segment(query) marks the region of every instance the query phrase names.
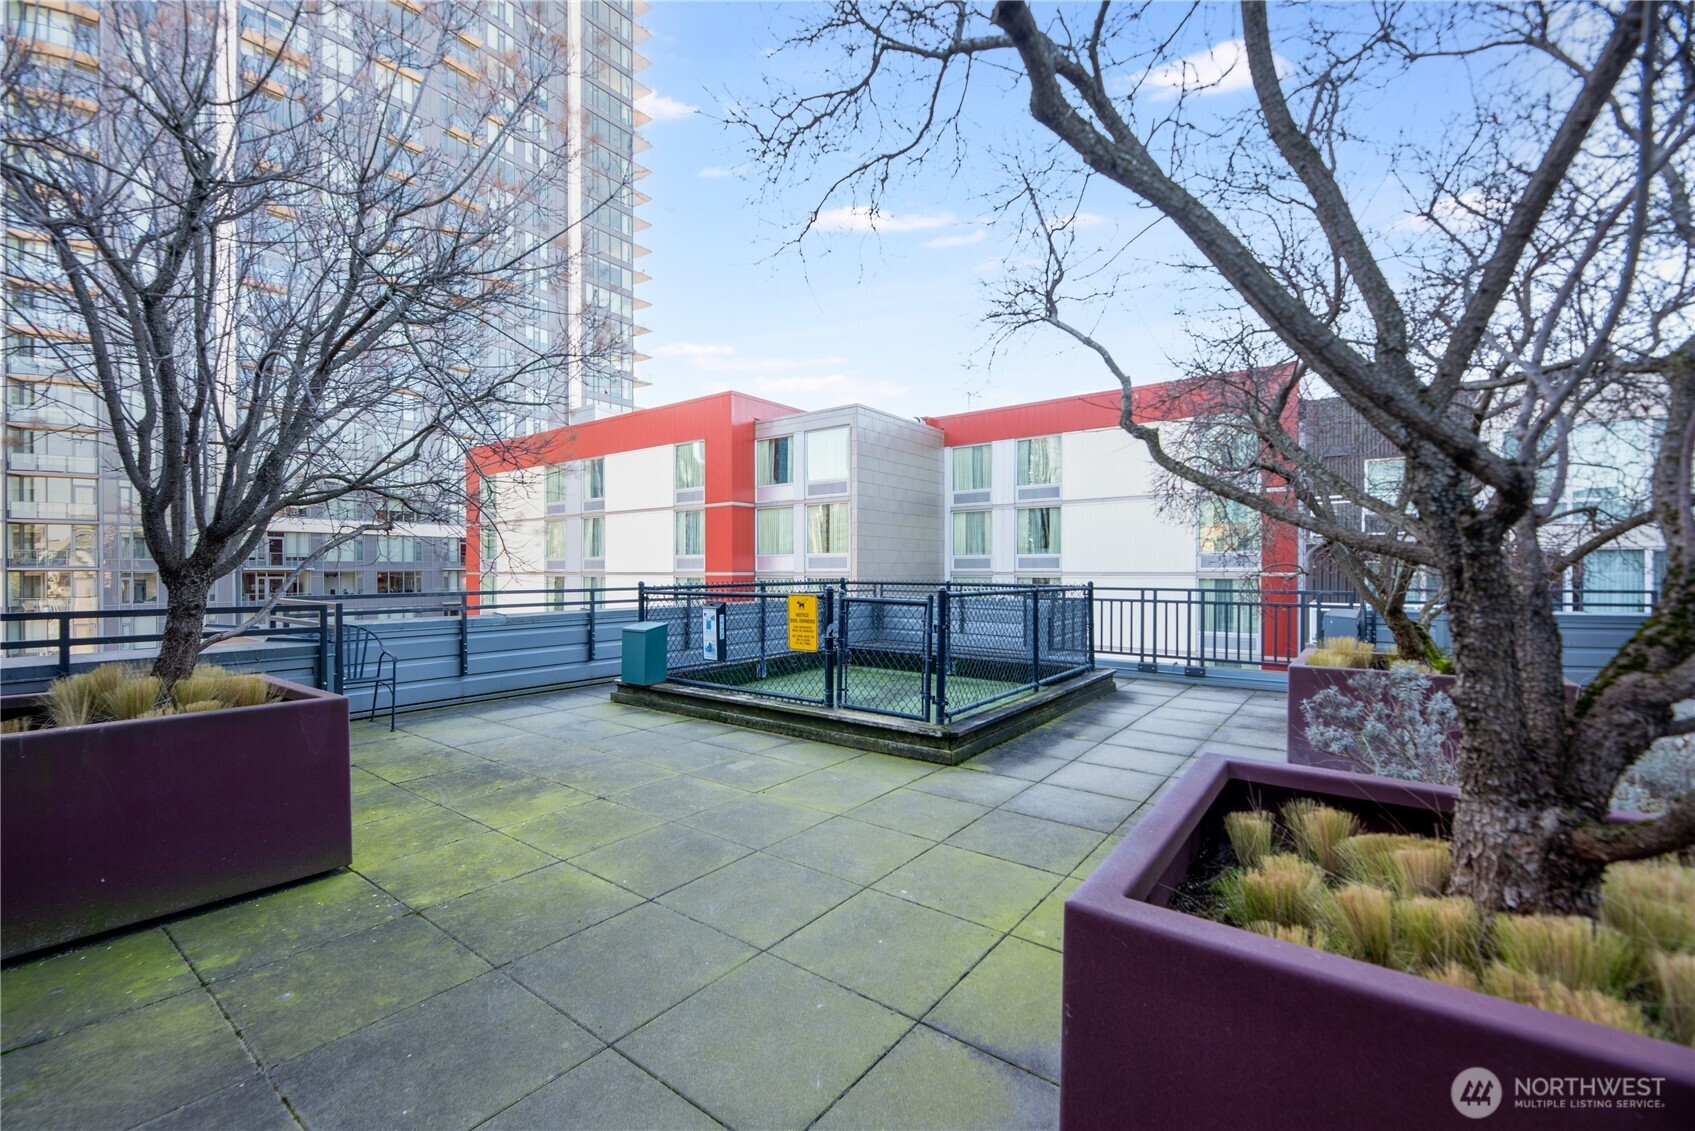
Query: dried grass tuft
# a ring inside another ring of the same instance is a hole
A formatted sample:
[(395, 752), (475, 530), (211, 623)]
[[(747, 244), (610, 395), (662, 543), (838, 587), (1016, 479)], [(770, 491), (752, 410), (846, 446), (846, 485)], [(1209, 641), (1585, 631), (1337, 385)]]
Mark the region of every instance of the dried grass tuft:
[(1232, 922), (1241, 926), (1262, 920), (1282, 925), (1314, 927), (1320, 923), (1327, 898), (1322, 872), (1310, 862), (1289, 854), (1275, 854), (1266, 857), (1258, 867), (1229, 874), (1220, 881), (1226, 912)]
[(1636, 939), (1641, 946), (1670, 953), (1681, 952), (1695, 953), (1695, 868), (1683, 866), (1672, 859), (1613, 864), (1606, 870), (1602, 891), (1601, 919), (1603, 923)]
[(242, 707), (259, 705), (277, 697), (271, 684), (267, 683), (261, 676), (254, 674), (231, 674), (228, 678), (223, 694), (218, 697), (231, 707)]
[(207, 699), (188, 702), (179, 702), (176, 707), (177, 713), (187, 714), (221, 710), (225, 709), (225, 705), (222, 701), (214, 699)]
[(1296, 926), (1280, 924), (1262, 920), (1246, 924), (1246, 929), (1258, 934), (1314, 949), (1322, 949), (1322, 939), (1312, 928), (1305, 926)]
[(1283, 820), (1298, 851), (1330, 874), (1339, 874), (1341, 867), (1338, 846), (1359, 831), (1359, 823), (1354, 814), (1325, 806), (1307, 797), (1288, 802), (1282, 809)]
[(1469, 968), (1458, 963), (1450, 963), (1442, 967), (1424, 972), (1424, 976), (1431, 980), (1459, 988), (1475, 991), (1482, 989), (1478, 975)]
[(49, 713), (56, 727), (67, 727), (85, 725), (93, 721), (99, 705), (99, 686), (90, 673), (62, 678), (51, 684), (44, 696)]
[(1424, 848), (1440, 843), (1432, 839), (1404, 834), (1365, 833), (1353, 836), (1339, 844), (1336, 850), (1342, 876), (1351, 881), (1393, 889), (1398, 875), (1393, 857), (1396, 851)]
[(1497, 997), (1572, 1017), (1635, 1033), (1646, 1033), (1647, 1029), (1642, 1012), (1637, 1006), (1593, 989), (1575, 989), (1557, 980), (1513, 969), (1495, 962), (1484, 970), (1481, 985), (1483, 991)]
[(1399, 900), (1394, 904), (1393, 925), (1396, 954), (1400, 964), (1415, 972), (1456, 963), (1473, 966), (1478, 963), (1483, 932), (1481, 917), (1475, 904), (1463, 897), (1413, 897)]
[(102, 697), (99, 706), (102, 713), (116, 720), (126, 720), (147, 717), (160, 706), (161, 694), (161, 680), (152, 676), (132, 676), (125, 681), (116, 683), (107, 690)]
[(1652, 974), (1660, 1009), (1660, 1019), (1667, 1036), (1680, 1043), (1695, 1046), (1695, 954), (1655, 954), (1652, 964)]
[(1573, 990), (1595, 990), (1614, 995), (1623, 993), (1640, 979), (1642, 965), (1635, 943), (1624, 933), (1577, 916), (1497, 914), (1490, 934), (1499, 963), (1518, 972), (1552, 979)]
[(1391, 853), (1389, 859), (1393, 874), (1393, 886), (1396, 893), (1404, 898), (1420, 896), (1439, 896), (1445, 891), (1449, 880), (1451, 864), (1450, 846), (1445, 842), (1431, 841), (1423, 845), (1398, 849)]
[(0, 733), (8, 734), (23, 733), (34, 729), (35, 718), (30, 715), (22, 715), (0, 721)]
[(1237, 860), (1243, 868), (1256, 868), (1272, 851), (1274, 823), (1270, 815), (1258, 810), (1234, 812), (1227, 814), (1224, 821), (1226, 832)]
[(1361, 884), (1350, 884), (1337, 891), (1329, 908), (1327, 923), (1332, 944), (1342, 953), (1354, 958), (1380, 965), (1388, 965), (1393, 958), (1393, 899), (1391, 893), (1383, 889)]

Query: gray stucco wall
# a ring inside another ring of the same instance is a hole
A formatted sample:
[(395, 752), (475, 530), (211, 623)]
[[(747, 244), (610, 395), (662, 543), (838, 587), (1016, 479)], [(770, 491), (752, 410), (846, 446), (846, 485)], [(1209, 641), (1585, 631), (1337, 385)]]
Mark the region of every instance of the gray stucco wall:
[(944, 520), (942, 434), (939, 429), (856, 405), (854, 412), (853, 559), (852, 576), (862, 579), (931, 580), (944, 576), (942, 524)]

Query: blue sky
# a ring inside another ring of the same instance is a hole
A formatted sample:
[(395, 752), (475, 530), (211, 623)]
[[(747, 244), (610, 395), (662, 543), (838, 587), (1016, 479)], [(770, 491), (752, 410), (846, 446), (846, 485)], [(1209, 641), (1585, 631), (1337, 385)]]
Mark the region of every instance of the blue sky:
[[(638, 391), (638, 405), (657, 405), (732, 387), (807, 409), (857, 401), (908, 416), (952, 412), (1110, 388), (1114, 382), (1099, 361), (1053, 331), (1031, 331), (989, 358), (986, 290), (1013, 249), (1013, 231), (984, 223), (1000, 170), (992, 151), (1045, 154), (1045, 138), (1028, 118), (1025, 88), (1010, 83), (975, 81), (973, 146), (959, 174), (938, 166), (913, 172), (885, 198), (882, 232), (843, 230), (809, 236), (803, 254), (786, 246), (818, 198), (813, 186), (768, 187), (760, 170), (746, 165), (745, 137), (722, 122), (725, 100), (758, 100), (763, 76), (792, 74), (806, 61), (770, 52), (808, 5), (657, 1), (643, 21), (652, 36), (640, 49), (652, 65), (639, 76), (656, 94), (642, 105), (656, 119), (643, 130), (652, 147), (638, 158), (652, 173), (639, 186), (654, 199), (639, 214), (653, 226), (637, 239), (652, 251), (638, 266), (653, 278), (637, 292), (653, 305), (637, 317), (650, 331), (637, 345), (652, 358), (637, 371), (652, 386)], [(1166, 225), (1138, 237), (1126, 265), (1137, 276), (1097, 325), (1138, 384), (1175, 377), (1191, 351), (1180, 309), (1187, 296), (1169, 262), (1183, 246)], [(1117, 245), (1149, 224), (1120, 190), (1105, 186), (1085, 202), (1094, 239)], [(1209, 65), (1208, 47), (1236, 37), (1234, 5), (1208, 5), (1185, 31), (1200, 67)], [(1250, 100), (1245, 62), (1206, 96), (1207, 110), (1233, 112)], [(1373, 210), (1405, 198), (1379, 189), (1368, 194)], [(1427, 100), (1419, 109), (1428, 121), (1438, 107)], [(854, 217), (839, 216), (837, 227), (853, 228)]]

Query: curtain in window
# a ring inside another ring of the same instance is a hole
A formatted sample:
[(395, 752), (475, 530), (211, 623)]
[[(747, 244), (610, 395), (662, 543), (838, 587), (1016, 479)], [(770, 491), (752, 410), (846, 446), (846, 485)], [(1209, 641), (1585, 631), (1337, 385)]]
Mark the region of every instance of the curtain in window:
[(704, 554), (704, 511), (680, 511), (675, 513), (675, 555), (680, 556), (696, 556)]
[(545, 488), (545, 503), (560, 503), (565, 501), (565, 469), (563, 465), (552, 465), (547, 468)]
[(1250, 508), (1236, 502), (1215, 498), (1205, 498), (1199, 501), (1197, 509), (1199, 551), (1206, 553), (1241, 553), (1259, 550), (1261, 542), (1261, 525), (1258, 513)]
[(1058, 437), (1043, 437), (1031, 439), (1019, 440), (1017, 448), (1017, 475), (1016, 482), (1019, 486), (1053, 484), (1060, 482), (1060, 446)]
[(806, 433), (807, 473), (808, 482), (845, 479), (849, 477), (849, 428), (838, 428)]
[(550, 559), (563, 559), (566, 555), (566, 544), (565, 523), (561, 521), (547, 521), (545, 529), (545, 539), (546, 543), (545, 556)]
[(984, 511), (966, 512), (955, 512), (953, 519), (953, 555), (958, 556), (987, 556), (990, 552), (990, 512)]
[(794, 553), (794, 528), (792, 508), (762, 509), (756, 511), (756, 553), (763, 555), (784, 555)]
[(790, 447), (791, 441), (789, 437), (777, 437), (756, 442), (756, 485), (765, 486), (790, 483), (792, 479), (790, 468)]
[(991, 487), (991, 446), (986, 444), (953, 449), (953, 489), (957, 491), (986, 490)]
[(1639, 611), (1641, 607), (1640, 595), (1644, 582), (1644, 550), (1614, 550), (1595, 551), (1583, 559), (1583, 594), (1585, 607), (1621, 611)]
[(1055, 554), (1060, 552), (1060, 508), (1024, 508), (1017, 511), (1017, 554)]
[(585, 466), (585, 480), (584, 493), (586, 499), (600, 499), (605, 497), (604, 458), (597, 458), (587, 462)]
[(846, 553), (848, 548), (848, 505), (844, 503), (831, 503), (807, 507), (807, 553), (812, 554), (829, 554)]
[(690, 443), (677, 445), (675, 449), (675, 490), (681, 490), (704, 487), (704, 441), (696, 441)]
[(583, 528), (584, 546), (583, 553), (585, 558), (604, 558), (604, 520), (600, 518), (589, 518), (583, 520)]

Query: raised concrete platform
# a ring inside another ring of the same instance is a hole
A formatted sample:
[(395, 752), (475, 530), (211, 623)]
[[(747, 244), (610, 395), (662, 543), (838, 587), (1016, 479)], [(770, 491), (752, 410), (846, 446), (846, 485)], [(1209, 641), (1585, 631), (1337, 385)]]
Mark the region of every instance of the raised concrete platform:
[(792, 702), (778, 702), (758, 694), (666, 682), (645, 687), (616, 682), (610, 697), (617, 703), (695, 717), (744, 728), (953, 766), (1114, 691), (1113, 672), (1099, 669), (1046, 687), (1031, 695), (973, 715), (955, 724), (939, 725), (841, 708), (827, 708)]

